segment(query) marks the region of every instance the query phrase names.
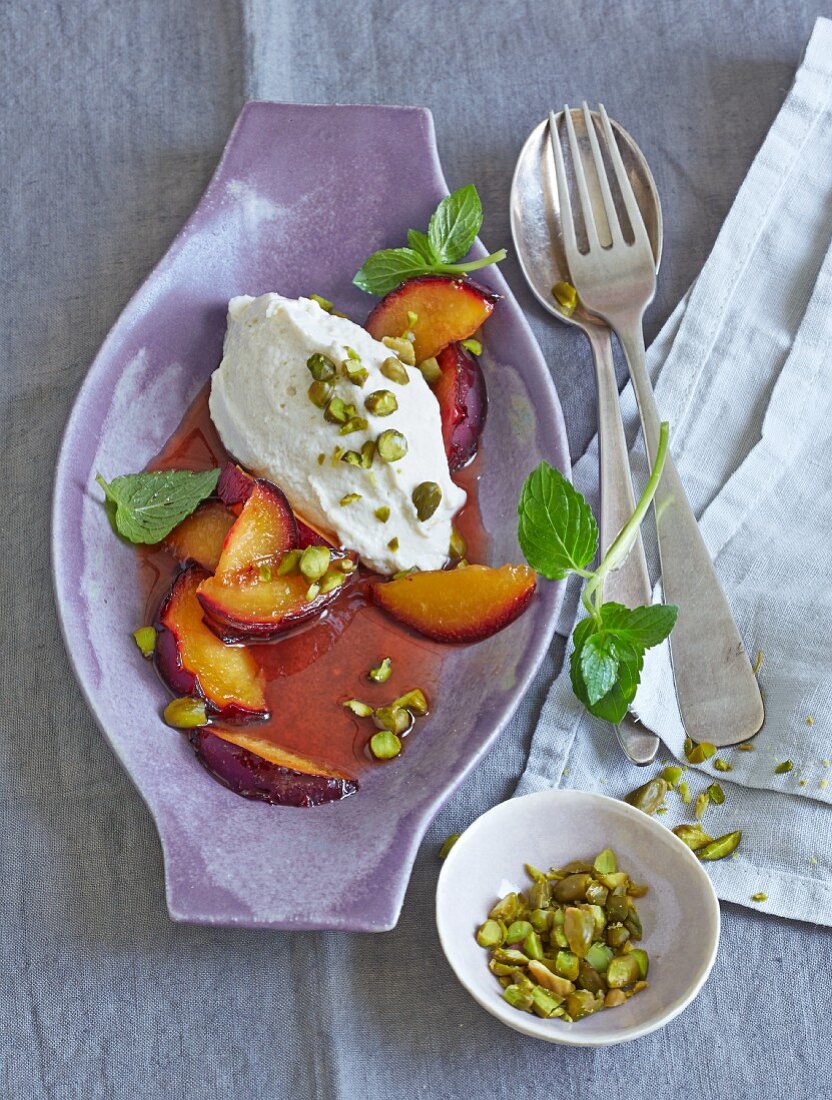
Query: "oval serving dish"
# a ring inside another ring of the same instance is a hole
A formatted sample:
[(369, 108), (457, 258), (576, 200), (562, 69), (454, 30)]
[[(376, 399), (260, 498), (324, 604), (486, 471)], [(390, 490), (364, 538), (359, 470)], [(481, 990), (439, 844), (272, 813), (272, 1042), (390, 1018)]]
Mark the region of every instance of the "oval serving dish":
[[(96, 719), (151, 810), (163, 846), (168, 909), (175, 920), (253, 927), (382, 931), (395, 925), (419, 841), (438, 808), (488, 748), (510, 716), (548, 646), (562, 594), (560, 586), (542, 582), (532, 608), (510, 628), (475, 646), (448, 647), (434, 709), (401, 759), (368, 775), (357, 796), (312, 809), (272, 806), (244, 799), (221, 786), (201, 767), (185, 739), (166, 727), (160, 717), (167, 695), (149, 663), (139, 661), (131, 634), (143, 613), (134, 549), (113, 538), (93, 477), (139, 470), (159, 451), (220, 359), (229, 297), (275, 290), (292, 297), (318, 292), (334, 299), (350, 316), (362, 321), (375, 301), (352, 286), (351, 277), (371, 251), (402, 241), (409, 226), (422, 226), (446, 191), (429, 111), (415, 108), (295, 105), (254, 102), (242, 109), (215, 175), (191, 218), (116, 323), (88, 373), (68, 422), (57, 465), (53, 502), (52, 554), (56, 601), (73, 668)], [(490, 267), (479, 280), (505, 296), (488, 325), (483, 365), (489, 389), (489, 413), (483, 438), (479, 501), (489, 541), (489, 563), (521, 560), (516, 540), (516, 504), (523, 478), (542, 458), (569, 472), (566, 437), (557, 395), (533, 335), (498, 271)]]

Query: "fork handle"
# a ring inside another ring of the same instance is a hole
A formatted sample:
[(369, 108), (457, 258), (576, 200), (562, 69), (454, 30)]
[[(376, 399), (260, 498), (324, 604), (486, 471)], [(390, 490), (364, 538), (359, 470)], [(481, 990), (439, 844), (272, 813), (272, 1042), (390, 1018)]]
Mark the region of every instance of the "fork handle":
[[(687, 735), (696, 741), (708, 741), (718, 746), (730, 746), (752, 737), (760, 728), (765, 717), (760, 690), (741, 637), (673, 461), (669, 452), (654, 502), (664, 598), (679, 607), (678, 621), (670, 637), (670, 650), (679, 709)], [(619, 325), (613, 317), (609, 320), (618, 335), (627, 360), (638, 405), (648, 458), (652, 467), (658, 446), (660, 419), (647, 369), (641, 319), (629, 317)]]

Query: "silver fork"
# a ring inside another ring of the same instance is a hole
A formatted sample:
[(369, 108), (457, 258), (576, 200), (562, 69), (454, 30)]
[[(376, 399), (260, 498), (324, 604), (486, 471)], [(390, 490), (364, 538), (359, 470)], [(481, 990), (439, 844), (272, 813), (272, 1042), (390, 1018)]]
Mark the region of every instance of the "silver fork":
[[(758, 683), (672, 458), (668, 455), (654, 505), (665, 600), (679, 606), (678, 621), (669, 641), (678, 705), (687, 736), (723, 747), (748, 739), (759, 730), (765, 717)], [(637, 400), (648, 458), (652, 466), (658, 445), (660, 419), (646, 366), (642, 327), (643, 313), (655, 294), (656, 274), (649, 239), (604, 106), (599, 104), (604, 143), (633, 239), (626, 240), (612, 192), (596, 127), (585, 101), (582, 106), (590, 150), (589, 155), (580, 147), (568, 105), (563, 112), (574, 178), (588, 247), (583, 252), (579, 247), (560, 138), (554, 112), (550, 113), (550, 135), (561, 207), (564, 252), (572, 281), (586, 309), (605, 320), (618, 335), (627, 360)], [(608, 226), (598, 225), (590, 197), (586, 171), (595, 172)], [(604, 228), (611, 245), (601, 244)]]

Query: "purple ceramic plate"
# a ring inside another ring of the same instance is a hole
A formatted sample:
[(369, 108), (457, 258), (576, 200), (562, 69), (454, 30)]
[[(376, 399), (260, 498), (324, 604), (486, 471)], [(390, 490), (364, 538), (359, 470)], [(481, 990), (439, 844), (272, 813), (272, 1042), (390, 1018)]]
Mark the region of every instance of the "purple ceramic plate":
[[(401, 760), (368, 774), (358, 795), (313, 810), (276, 807), (245, 800), (214, 781), (199, 764), (184, 738), (172, 733), (159, 718), (167, 695), (151, 667), (138, 659), (131, 633), (142, 614), (134, 551), (113, 537), (93, 479), (141, 469), (174, 431), (186, 408), (220, 360), (228, 298), (240, 293), (325, 294), (354, 317), (363, 319), (374, 301), (352, 286), (351, 277), (371, 250), (401, 242), (409, 226), (422, 227), (447, 189), (438, 159), (430, 113), (424, 109), (362, 106), (304, 106), (255, 102), (245, 106), (204, 197), (172, 246), (119, 318), (86, 377), (67, 426), (57, 467), (53, 505), (53, 570), (58, 609), (76, 676), (104, 733), (151, 809), (163, 846), (168, 909), (175, 920), (255, 927), (381, 931), (395, 925), (418, 844), (432, 816), (493, 742), (520, 699), (551, 639), (562, 587), (543, 582), (533, 607), (507, 630), (476, 646), (449, 647), (433, 712)], [(561, 411), (547, 368), (524, 318), (497, 270), (488, 268), (481, 280), (506, 296), (488, 323), (484, 364), (490, 395), (480, 500), (493, 563), (517, 560), (516, 503), (524, 475), (543, 458), (567, 472), (568, 452)]]

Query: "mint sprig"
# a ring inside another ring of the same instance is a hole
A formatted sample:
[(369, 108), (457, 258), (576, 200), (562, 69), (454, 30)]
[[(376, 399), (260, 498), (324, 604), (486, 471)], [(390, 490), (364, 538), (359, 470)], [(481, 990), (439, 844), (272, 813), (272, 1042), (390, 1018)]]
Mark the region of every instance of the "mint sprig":
[(116, 477), (108, 484), (99, 473), (95, 479), (104, 491), (112, 522), (118, 534), (132, 543), (153, 544), (160, 542), (204, 500), (215, 491), (220, 472), (219, 468), (206, 471), (170, 470), (154, 471)]
[(405, 280), (424, 274), (465, 274), (503, 260), (507, 254), (504, 248), (480, 260), (459, 263), (469, 251), (482, 224), (483, 214), (479, 196), (474, 185), (466, 185), (442, 200), (431, 217), (427, 233), (410, 228), (407, 235), (408, 246), (381, 250), (371, 255), (356, 274), (352, 282), (366, 292), (383, 297)]
[(669, 427), (663, 422), (653, 471), (634, 511), (595, 570), (588, 569), (598, 549), (598, 527), (586, 499), (556, 470), (543, 461), (525, 480), (518, 505), (520, 546), (530, 566), (547, 579), (561, 580), (574, 572), (585, 579), (582, 601), (588, 615), (573, 629), (570, 673), (573, 691), (590, 713), (615, 724), (622, 720), (636, 695), (646, 650), (660, 643), (671, 633), (679, 610), (673, 605), (653, 605), (631, 609), (615, 602), (601, 603), (604, 578), (624, 564), (659, 484), (667, 454)]

